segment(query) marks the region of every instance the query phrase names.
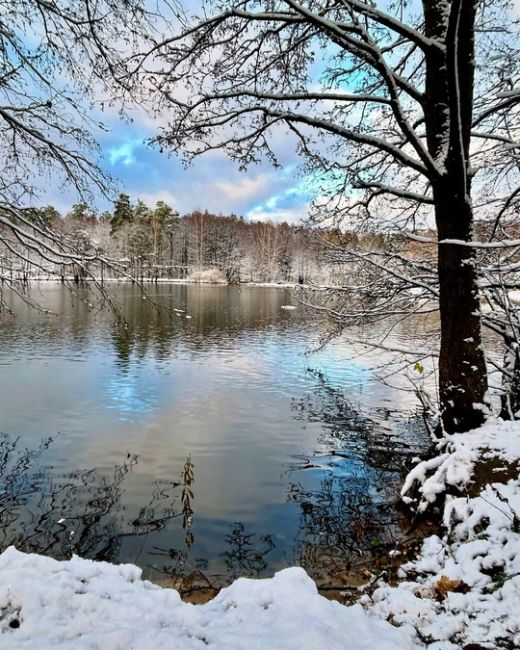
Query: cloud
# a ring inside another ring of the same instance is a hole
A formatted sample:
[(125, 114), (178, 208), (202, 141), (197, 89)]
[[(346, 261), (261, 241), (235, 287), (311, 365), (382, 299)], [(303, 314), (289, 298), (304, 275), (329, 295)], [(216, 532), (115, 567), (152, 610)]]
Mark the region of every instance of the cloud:
[(289, 169), (285, 175), (289, 185), (285, 187), (279, 193), (271, 193), (262, 201), (252, 207), (246, 215), (249, 219), (254, 220), (266, 221), (268, 220), (277, 222), (286, 221), (290, 223), (294, 223), (303, 220), (307, 215), (309, 203), (312, 197), (311, 187), (305, 179), (296, 181), (293, 175)]
[(111, 165), (113, 166), (120, 163), (126, 166), (130, 165), (136, 162), (136, 159), (134, 153), (137, 148), (143, 144), (143, 140), (134, 139), (121, 143), (120, 145), (109, 148), (108, 149), (106, 154)]
[(269, 186), (269, 174), (264, 173), (255, 177), (247, 176), (240, 178), (235, 181), (225, 180), (220, 181), (216, 185), (224, 194), (228, 200), (240, 201), (241, 202), (258, 198), (260, 196), (264, 196)]
[[(247, 218), (296, 221), (305, 215), (307, 210), (299, 185), (301, 181), (297, 174), (299, 160), (291, 137), (281, 127), (273, 132), (273, 142), (282, 167), (276, 168), (267, 162), (251, 166), (245, 173), (221, 151), (213, 151), (198, 158), (186, 168), (176, 152), (162, 153), (147, 144), (155, 132), (151, 119), (142, 110), (133, 112), (132, 121), (124, 121), (113, 111), (99, 116), (108, 129), (97, 134), (102, 156), (99, 164), (115, 179), (114, 197), (109, 198), (98, 196), (94, 207), (101, 211), (113, 208), (112, 200), (118, 192), (128, 193), (134, 200), (140, 199), (152, 207), (159, 200), (164, 200), (182, 214), (197, 210), (208, 210), (216, 213), (241, 215)], [(62, 179), (54, 178), (42, 184), (42, 194), (34, 200), (36, 204), (52, 203), (64, 214), (78, 199), (73, 190), (64, 186)]]
[[(178, 156), (162, 154), (146, 142), (150, 135), (140, 124), (114, 121), (109, 132), (102, 135), (99, 142), (103, 154), (101, 164), (114, 178), (116, 183), (114, 193), (123, 192), (152, 206), (159, 200), (165, 201), (182, 214), (197, 210), (208, 210), (216, 213), (241, 215), (247, 218), (280, 221), (296, 221), (305, 216), (307, 209), (306, 202), (309, 196), (301, 189), (301, 180), (297, 174), (297, 156), (286, 151), (284, 157), (284, 166), (276, 169), (267, 163), (254, 165), (245, 172), (220, 152), (211, 152), (197, 159), (186, 169)], [(65, 187), (61, 179), (53, 178), (43, 185), (45, 189), (35, 203), (41, 204), (52, 203), (64, 214), (79, 199), (72, 190)], [(112, 209), (112, 201), (99, 196), (95, 206), (98, 210)]]
[(307, 207), (297, 207), (274, 210), (263, 210), (261, 206), (252, 209), (247, 215), (247, 219), (254, 221), (267, 221), (279, 223), (283, 222), (292, 223), (299, 223), (306, 215)]
[(178, 200), (176, 196), (171, 192), (167, 190), (160, 190), (153, 192), (140, 192), (131, 198), (136, 198), (141, 200), (147, 205), (152, 207), (155, 206), (158, 201), (163, 201), (175, 209), (178, 209)]

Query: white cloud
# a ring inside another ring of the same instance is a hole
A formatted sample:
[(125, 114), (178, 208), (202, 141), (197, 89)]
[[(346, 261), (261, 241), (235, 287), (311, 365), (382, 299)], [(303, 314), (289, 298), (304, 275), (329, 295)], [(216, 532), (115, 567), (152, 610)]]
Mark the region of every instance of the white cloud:
[(247, 176), (234, 180), (226, 181), (220, 181), (216, 183), (216, 187), (224, 193), (227, 200), (237, 201), (254, 200), (265, 195), (272, 183), (269, 173), (263, 173), (255, 177)]
[(152, 208), (159, 201), (163, 201), (175, 209), (179, 209), (178, 205), (179, 203), (177, 196), (171, 192), (167, 190), (160, 190), (153, 192), (139, 192), (135, 194), (135, 198), (139, 199)]
[(307, 216), (307, 210), (298, 206), (298, 207), (268, 211), (270, 210), (263, 210), (262, 207), (258, 207), (254, 208), (247, 213), (247, 218), (253, 221), (268, 221), (277, 222), (298, 223)]

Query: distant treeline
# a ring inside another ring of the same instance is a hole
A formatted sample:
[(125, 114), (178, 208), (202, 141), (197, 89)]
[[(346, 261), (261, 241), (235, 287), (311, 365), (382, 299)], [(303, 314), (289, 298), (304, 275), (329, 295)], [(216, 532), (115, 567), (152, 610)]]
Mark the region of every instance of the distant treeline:
[[(433, 243), (420, 243), (397, 231), (384, 233), (371, 231), (355, 232), (329, 228), (313, 228), (307, 225), (245, 220), (242, 216), (196, 211), (181, 216), (162, 200), (152, 208), (139, 201), (133, 204), (127, 194), (120, 194), (112, 211), (97, 213), (85, 203), (78, 203), (64, 216), (51, 206), (18, 210), (20, 229), (18, 233), (0, 224), (0, 279), (63, 278), (79, 280), (89, 278), (108, 279), (125, 277), (138, 280), (163, 280), (170, 279), (215, 282), (241, 282), (340, 285), (353, 280), (370, 285), (374, 279), (367, 272), (366, 259), (372, 259), (372, 271), (381, 264), (380, 253), (391, 254), (385, 264), (409, 263), (436, 266), (437, 247), (433, 242), (434, 234), (429, 229), (417, 232)], [(492, 222), (482, 221), (475, 224), (475, 237), (486, 242), (494, 226)], [(505, 237), (520, 237), (518, 226), (502, 225)], [(55, 250), (65, 252), (71, 263), (56, 262)], [(23, 231), (32, 231), (34, 239), (24, 236)], [(9, 218), (16, 224), (16, 219), (10, 213)]]
[[(57, 243), (61, 238), (78, 254), (88, 257), (98, 253), (113, 261), (131, 277), (147, 280), (172, 278), (205, 281), (291, 283), (328, 282), (338, 269), (334, 263), (326, 260), (326, 242), (334, 238), (333, 231), (315, 231), (307, 226), (282, 223), (251, 221), (235, 215), (224, 216), (200, 210), (182, 216), (161, 200), (152, 208), (139, 201), (133, 205), (128, 195), (120, 194), (112, 211), (97, 213), (84, 203), (75, 204), (69, 213), (62, 215), (52, 206), (23, 211), (24, 217), (36, 226), (55, 232)], [(3, 248), (0, 259), (2, 277), (9, 277), (9, 272), (28, 277), (65, 274), (80, 279), (87, 276), (83, 270), (72, 263), (69, 268), (56, 269), (48, 260), (38, 258), (38, 267), (33, 267), (27, 262), (26, 269), (8, 248)], [(88, 268), (89, 274), (109, 278), (115, 275), (114, 269), (107, 264), (104, 269)]]

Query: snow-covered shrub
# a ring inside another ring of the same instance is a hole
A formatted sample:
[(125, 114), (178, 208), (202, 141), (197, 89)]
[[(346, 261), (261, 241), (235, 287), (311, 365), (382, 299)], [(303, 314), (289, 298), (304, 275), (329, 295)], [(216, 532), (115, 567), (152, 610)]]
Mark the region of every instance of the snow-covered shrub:
[(443, 538), (433, 535), (425, 539), (418, 558), (402, 566), (400, 570), (403, 581), (395, 587), (381, 584), (370, 599), (367, 595), (362, 599), (368, 610), (401, 626), (411, 625), (417, 632), (420, 641), (430, 650), (457, 650), (461, 648), (473, 648), (481, 650), (510, 649), (520, 647), (520, 494), (520, 480), (516, 478), (507, 482), (488, 485), (475, 497), (447, 497), (444, 509), (444, 523), (447, 531)]
[(215, 267), (207, 269), (192, 272), (188, 278), (188, 280), (193, 282), (208, 283), (227, 283), (226, 277), (220, 269)]

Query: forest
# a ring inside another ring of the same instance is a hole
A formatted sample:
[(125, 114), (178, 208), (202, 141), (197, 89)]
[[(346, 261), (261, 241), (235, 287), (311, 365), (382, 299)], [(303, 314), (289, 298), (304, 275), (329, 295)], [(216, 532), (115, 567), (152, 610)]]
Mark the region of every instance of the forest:
[(113, 211), (97, 212), (84, 203), (77, 203), (63, 216), (52, 205), (26, 210), (20, 215), (32, 231), (42, 229), (61, 246), (68, 246), (75, 259), (68, 265), (64, 259), (57, 261), (34, 250), (22, 257), (20, 244), (15, 237), (9, 237), (9, 229), (4, 226), (0, 256), (0, 276), (7, 281), (38, 279), (125, 279), (137, 281), (175, 279), (203, 282), (302, 284), (328, 284), (340, 273), (340, 264), (326, 257), (330, 242), (350, 237), (359, 240), (357, 234), (343, 235), (337, 230), (327, 229), (314, 230), (301, 223), (295, 224), (251, 221), (235, 215), (215, 214), (206, 210), (181, 215), (163, 201), (158, 201), (153, 208), (138, 200), (133, 204), (128, 195), (121, 193), (115, 201)]

